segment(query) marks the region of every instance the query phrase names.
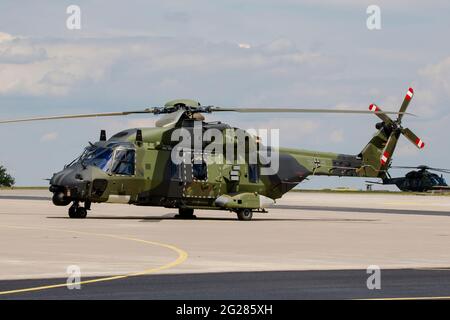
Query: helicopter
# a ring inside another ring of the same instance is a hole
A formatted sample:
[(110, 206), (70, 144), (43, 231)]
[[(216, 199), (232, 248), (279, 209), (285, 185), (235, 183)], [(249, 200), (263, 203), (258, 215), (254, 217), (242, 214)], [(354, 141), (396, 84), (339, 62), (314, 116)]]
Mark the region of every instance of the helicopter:
[[(389, 165), (399, 137), (403, 135), (420, 149), (425, 145), (410, 129), (401, 127), (402, 119), (413, 96), (413, 89), (409, 88), (403, 100), (399, 112), (383, 111), (376, 104), (371, 104), (368, 110), (315, 109), (295, 108), (254, 108), (206, 106), (194, 100), (180, 99), (170, 101), (161, 107), (154, 107), (131, 111), (39, 117), (0, 121), (1, 124), (35, 121), (121, 116), (136, 114), (161, 116), (152, 128), (134, 128), (121, 131), (108, 138), (105, 130), (101, 130), (99, 141), (89, 144), (81, 155), (52, 176), (49, 189), (53, 194), (52, 201), (55, 206), (69, 206), (68, 212), (69, 218), (85, 218), (93, 203), (118, 203), (142, 206), (158, 206), (178, 209), (178, 218), (195, 218), (194, 209), (226, 210), (236, 214), (239, 220), (247, 221), (252, 219), (254, 213), (263, 212), (283, 195), (309, 176), (370, 177), (386, 178)], [(364, 148), (355, 155), (268, 146), (262, 143), (260, 136), (244, 131), (245, 137), (241, 140), (235, 132), (240, 129), (221, 122), (206, 122), (204, 115), (221, 112), (256, 113), (302, 113), (375, 114), (382, 121), (376, 124), (377, 131)], [(244, 145), (243, 152), (230, 153), (222, 151), (235, 151)], [(398, 116), (395, 120), (391, 120), (390, 114)], [(210, 135), (209, 140), (197, 139)]]
[[(373, 183), (387, 185), (395, 185), (402, 191), (425, 192), (431, 190), (450, 190), (450, 188), (447, 184), (442, 174), (443, 173), (450, 173), (450, 170), (448, 169), (433, 168), (425, 165), (415, 166), (391, 166), (391, 168), (396, 169), (418, 169), (417, 171), (415, 170), (409, 172), (403, 177), (398, 177), (394, 178), (388, 177), (383, 179), (381, 183), (377, 182), (371, 182)], [(441, 176), (436, 174), (429, 171), (433, 171), (441, 173)]]

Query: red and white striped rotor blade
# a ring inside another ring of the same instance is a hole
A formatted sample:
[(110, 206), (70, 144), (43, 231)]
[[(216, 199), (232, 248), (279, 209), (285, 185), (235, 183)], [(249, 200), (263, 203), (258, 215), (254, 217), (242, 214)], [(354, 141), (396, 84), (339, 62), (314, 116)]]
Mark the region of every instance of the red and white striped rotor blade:
[(398, 136), (396, 134), (392, 133), (389, 138), (383, 151), (382, 152), (380, 159), (380, 162), (382, 166), (388, 165), (391, 158), (395, 148), (398, 138)]
[(400, 113), (398, 117), (398, 120), (400, 123), (403, 116), (404, 111), (405, 112), (408, 107), (410, 102), (414, 95), (414, 90), (411, 88), (409, 88), (404, 98), (403, 102), (399, 111)]
[(389, 125), (393, 122), (391, 118), (384, 113), (376, 104), (372, 104), (369, 106), (369, 110), (375, 113), (382, 121), (388, 125)]
[(413, 133), (410, 129), (406, 128), (404, 129), (402, 129), (402, 134), (411, 142), (418, 148), (420, 149), (424, 148), (425, 144), (422, 140)]

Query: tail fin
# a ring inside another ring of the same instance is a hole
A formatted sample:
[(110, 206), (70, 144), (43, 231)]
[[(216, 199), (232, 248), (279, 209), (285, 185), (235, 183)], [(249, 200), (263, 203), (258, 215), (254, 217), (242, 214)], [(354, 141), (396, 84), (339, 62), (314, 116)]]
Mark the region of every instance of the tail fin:
[(409, 88), (401, 106), (398, 118), (394, 121), (377, 106), (373, 104), (368, 107), (372, 111), (383, 121), (375, 125), (378, 131), (361, 152), (358, 157), (362, 160), (362, 165), (357, 174), (361, 176), (386, 178), (388, 169), (399, 138), (402, 134), (419, 148), (423, 148), (425, 143), (410, 130), (401, 126), (402, 118), (413, 96), (414, 92), (412, 88)]

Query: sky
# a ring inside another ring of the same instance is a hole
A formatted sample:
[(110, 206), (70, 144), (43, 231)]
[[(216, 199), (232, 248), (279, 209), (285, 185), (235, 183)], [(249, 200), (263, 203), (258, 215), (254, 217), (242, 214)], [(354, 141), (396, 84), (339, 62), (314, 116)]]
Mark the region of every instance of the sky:
[[(351, 108), (365, 110), (374, 102), (384, 109), (395, 111), (399, 108), (407, 89), (413, 86), (415, 95), (408, 110), (417, 116), (404, 117), (403, 125), (413, 130), (427, 145), (420, 151), (404, 138), (400, 140), (392, 161), (394, 165), (426, 165), (449, 168), (448, 131), (450, 124), (450, 43), (447, 39), (450, 26), (449, 1), (326, 0), (322, 1), (264, 0), (191, 1), (187, 0), (153, 1), (17, 1), (1, 0), (0, 5), (0, 119), (80, 113), (130, 110), (161, 105), (172, 99), (187, 98), (197, 100), (205, 105), (261, 107)], [(16, 179), (17, 186), (46, 185), (46, 180), (77, 156), (88, 142), (97, 140), (101, 129), (106, 129), (109, 135), (128, 127), (153, 126), (155, 119), (148, 115), (116, 118), (69, 120), (0, 125), (0, 161)], [(358, 154), (374, 134), (378, 118), (373, 115), (238, 115), (208, 116), (208, 120), (221, 120), (239, 128), (267, 128), (280, 129), (280, 144), (287, 147), (352, 154)], [(299, 186), (303, 188), (365, 187), (364, 178), (313, 177)], [(368, 30), (366, 23), (369, 15), (366, 11), (369, 5), (379, 5), (381, 16), (381, 30)], [(69, 30), (65, 23), (70, 16), (66, 11), (68, 5), (78, 5), (81, 10), (81, 29)], [(396, 170), (393, 175), (406, 173)]]

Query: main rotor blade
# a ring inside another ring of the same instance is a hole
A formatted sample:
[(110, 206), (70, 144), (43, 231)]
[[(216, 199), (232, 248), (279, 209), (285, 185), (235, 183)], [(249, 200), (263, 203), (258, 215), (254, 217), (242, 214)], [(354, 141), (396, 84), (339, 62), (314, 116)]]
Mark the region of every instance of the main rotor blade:
[(444, 169), (435, 169), (431, 168), (430, 170), (442, 173), (450, 174), (450, 170)]
[(389, 168), (398, 169), (418, 169), (421, 167), (419, 166), (392, 166)]
[(424, 170), (434, 171), (444, 173), (448, 173), (446, 174), (450, 173), (450, 169), (436, 168), (428, 167)]
[[(358, 110), (321, 109), (287, 108), (228, 108), (214, 107), (204, 107), (204, 109), (193, 110), (193, 112), (229, 112), (252, 113), (326, 113), (349, 114), (368, 114), (374, 112), (370, 111)], [(81, 114), (67, 115), (51, 116), (4, 120), (0, 120), (0, 124), (37, 121), (66, 119), (87, 118), (99, 117), (122, 116), (133, 114), (154, 114), (171, 113), (172, 111), (161, 108), (149, 108), (141, 110), (133, 111), (111, 112), (103, 113)], [(373, 113), (393, 114), (401, 114), (398, 112), (376, 112)], [(412, 114), (406, 113), (404, 113), (410, 115)]]
[[(384, 111), (379, 112), (379, 111), (354, 110), (348, 109), (325, 109), (291, 108), (244, 108), (222, 107), (211, 107), (209, 111), (216, 112), (229, 112), (252, 113), (318, 113), (355, 114), (370, 114), (374, 113), (395, 114), (401, 114), (400, 112)], [(404, 114), (413, 115), (408, 113), (402, 113)]]
[(445, 173), (450, 173), (450, 169), (439, 168), (435, 168), (426, 166), (391, 166), (391, 168), (396, 169), (423, 169), (431, 171), (435, 171)]
[(81, 118), (106, 117), (115, 116), (123, 116), (133, 114), (139, 114), (154, 113), (155, 109), (151, 108), (138, 111), (111, 112), (103, 113), (82, 114), (68, 115), (41, 117), (27, 118), (7, 120), (0, 120), (0, 124), (12, 123), (23, 122), (40, 121), (47, 120), (70, 119)]
[(438, 168), (428, 168), (428, 170), (437, 171), (446, 173), (450, 173), (450, 169)]

